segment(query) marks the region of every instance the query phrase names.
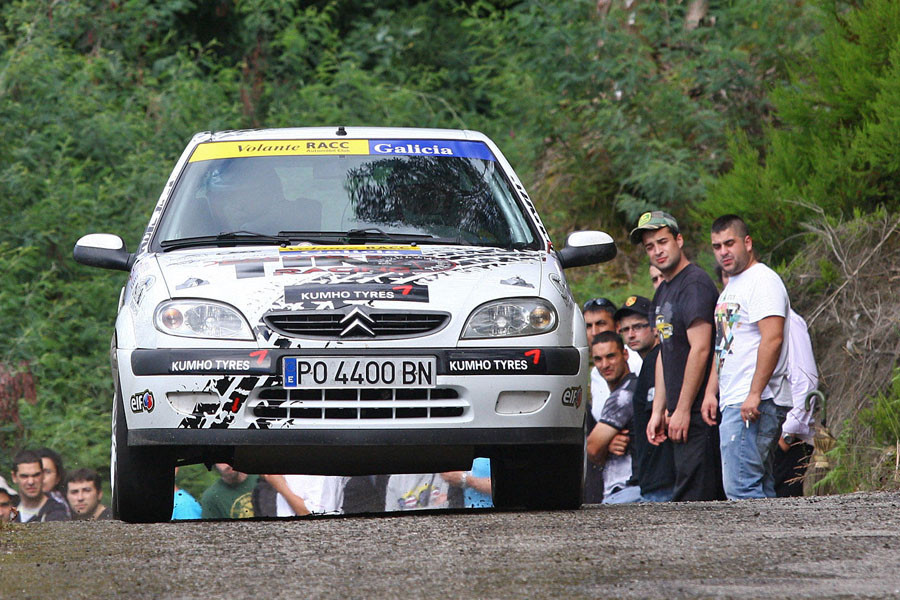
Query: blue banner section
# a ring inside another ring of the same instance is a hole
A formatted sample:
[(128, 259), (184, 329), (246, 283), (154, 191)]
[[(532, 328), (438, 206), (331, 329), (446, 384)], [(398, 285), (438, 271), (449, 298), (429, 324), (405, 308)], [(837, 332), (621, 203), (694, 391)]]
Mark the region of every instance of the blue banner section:
[(495, 157), (484, 142), (441, 140), (393, 140), (369, 140), (369, 150), (371, 155), (385, 155), (426, 156), (454, 157), (471, 158), (494, 161)]
[(298, 382), (297, 377), (297, 360), (285, 360), (284, 362), (283, 383), (285, 387), (296, 387)]

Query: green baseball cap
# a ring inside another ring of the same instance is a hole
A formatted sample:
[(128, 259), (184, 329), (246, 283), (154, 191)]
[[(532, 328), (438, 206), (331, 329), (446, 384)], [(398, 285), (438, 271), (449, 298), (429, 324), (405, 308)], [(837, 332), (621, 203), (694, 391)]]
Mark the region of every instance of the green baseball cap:
[(673, 234), (679, 233), (678, 224), (674, 217), (667, 213), (662, 211), (652, 211), (643, 213), (639, 219), (637, 225), (630, 233), (630, 239), (633, 244), (640, 244), (642, 240), (643, 231), (647, 231), (660, 229), (664, 227), (669, 227)]

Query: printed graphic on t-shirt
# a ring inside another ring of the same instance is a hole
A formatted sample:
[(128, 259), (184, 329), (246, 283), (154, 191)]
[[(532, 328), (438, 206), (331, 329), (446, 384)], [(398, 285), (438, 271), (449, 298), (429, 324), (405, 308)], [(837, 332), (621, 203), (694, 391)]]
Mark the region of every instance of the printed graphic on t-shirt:
[[(637, 377), (630, 372), (621, 384), (611, 393), (604, 406), (601, 416), (600, 421), (620, 431), (632, 428), (633, 406), (632, 398), (637, 385)], [(604, 494), (609, 495), (618, 487), (624, 487), (632, 476), (632, 451), (630, 447), (626, 454), (619, 456), (610, 454), (607, 458), (603, 471), (604, 489)]]
[(439, 489), (435, 488), (430, 484), (425, 484), (407, 492), (398, 500), (398, 508), (402, 509), (423, 508), (431, 506), (437, 506), (447, 501), (447, 498), (441, 493)]
[(234, 519), (251, 518), (255, 516), (252, 505), (252, 492), (246, 492), (235, 499), (229, 511), (229, 517)]
[(728, 354), (732, 354), (732, 347), (734, 339), (734, 331), (739, 326), (740, 320), (740, 304), (733, 302), (721, 302), (716, 305), (715, 313), (716, 333), (717, 331), (715, 352), (717, 359), (717, 372), (721, 372), (725, 359)]
[(395, 474), (389, 479), (386, 497), (386, 510), (411, 510), (429, 508), (445, 508), (449, 506), (448, 501), (449, 484), (438, 474)]
[(670, 338), (671, 338), (674, 332), (674, 327), (672, 323), (673, 309), (671, 303), (667, 301), (660, 307), (657, 307), (655, 326), (661, 342), (664, 342)]
[(604, 406), (600, 419), (600, 421), (620, 430), (627, 428), (632, 418), (633, 412), (632, 396), (635, 384), (632, 384), (632, 379), (630, 375), (624, 386), (619, 387), (616, 391), (617, 393), (611, 394)]

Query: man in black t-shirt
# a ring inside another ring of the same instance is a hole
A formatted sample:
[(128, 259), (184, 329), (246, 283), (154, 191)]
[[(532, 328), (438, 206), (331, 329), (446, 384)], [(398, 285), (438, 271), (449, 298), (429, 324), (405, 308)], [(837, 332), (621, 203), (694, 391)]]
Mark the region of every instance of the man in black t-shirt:
[(658, 337), (650, 324), (653, 302), (641, 296), (630, 296), (615, 315), (619, 331), (631, 351), (639, 353), (643, 360), (633, 398), (633, 425), (632, 429), (633, 459), (632, 467), (633, 481), (641, 487), (641, 502), (666, 502), (673, 498), (675, 474), (671, 441), (667, 440), (658, 445), (649, 444), (646, 432), (652, 413), (655, 388), (655, 368), (659, 350)]
[(723, 499), (718, 434), (718, 428), (705, 423), (700, 412), (704, 392), (710, 372), (715, 331), (714, 314), (718, 291), (708, 274), (688, 260), (682, 251), (684, 241), (674, 217), (662, 211), (643, 213), (630, 237), (633, 243), (642, 245), (652, 263), (666, 278), (656, 291), (653, 300), (653, 311), (661, 348), (656, 370), (654, 406), (647, 428), (648, 441), (656, 446), (667, 439), (672, 439), (675, 467), (675, 486), (673, 496), (674, 501)]

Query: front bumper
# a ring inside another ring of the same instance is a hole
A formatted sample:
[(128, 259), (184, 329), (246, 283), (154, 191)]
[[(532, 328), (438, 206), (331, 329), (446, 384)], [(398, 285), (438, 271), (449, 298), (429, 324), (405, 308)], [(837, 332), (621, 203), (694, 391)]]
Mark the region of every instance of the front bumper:
[[(178, 349), (118, 351), (119, 375), (129, 430), (289, 430), (293, 431), (342, 430), (483, 429), (581, 427), (587, 387), (586, 349), (566, 348), (388, 349), (254, 349), (240, 350)], [(284, 356), (349, 356), (360, 357), (395, 356), (433, 356), (436, 360), (436, 387), (419, 389), (360, 388), (316, 389), (284, 389), (281, 372)]]

